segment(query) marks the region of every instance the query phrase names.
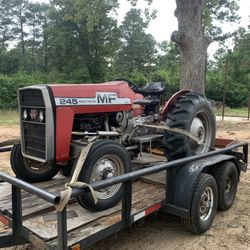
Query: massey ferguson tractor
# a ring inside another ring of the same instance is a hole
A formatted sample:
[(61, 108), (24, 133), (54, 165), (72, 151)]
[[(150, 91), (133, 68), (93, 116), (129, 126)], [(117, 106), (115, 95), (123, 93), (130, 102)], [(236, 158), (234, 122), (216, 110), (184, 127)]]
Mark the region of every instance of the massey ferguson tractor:
[[(121, 78), (110, 82), (99, 84), (38, 85), (23, 88), (19, 90), (19, 100), (21, 143), (14, 146), (11, 153), (11, 166), (17, 177), (29, 182), (38, 182), (52, 179), (60, 170), (65, 174), (70, 174), (73, 165), (83, 148), (92, 145), (86, 157), (79, 176), (79, 182), (91, 183), (117, 176), (131, 171), (131, 159), (145, 152), (163, 154), (169, 161), (206, 152), (213, 148), (215, 137), (215, 118), (210, 103), (203, 95), (192, 93), (188, 91), (180, 91), (172, 96), (168, 101), (164, 101), (164, 83), (160, 82), (148, 83), (144, 88), (140, 88), (130, 81)], [(105, 189), (96, 191), (97, 203), (93, 201), (91, 194), (78, 197), (79, 204), (87, 209), (97, 211), (106, 209), (113, 206), (120, 201), (123, 190), (122, 184), (117, 184)]]

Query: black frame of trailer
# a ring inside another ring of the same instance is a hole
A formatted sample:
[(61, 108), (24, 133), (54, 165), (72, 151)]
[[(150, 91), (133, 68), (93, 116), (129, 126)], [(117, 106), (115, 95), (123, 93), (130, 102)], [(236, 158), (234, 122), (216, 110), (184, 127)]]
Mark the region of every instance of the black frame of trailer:
[[(70, 249), (78, 249), (86, 247), (133, 224), (136, 219), (131, 214), (132, 181), (144, 176), (166, 170), (166, 179), (165, 198), (156, 209), (158, 210), (161, 208), (174, 215), (183, 216), (189, 212), (188, 201), (192, 194), (191, 187), (198, 177), (201, 172), (206, 172), (212, 166), (221, 162), (230, 161), (234, 161), (237, 167), (239, 172), (247, 170), (248, 145), (245, 141), (240, 143), (233, 144), (224, 148), (215, 150), (204, 154), (192, 156), (181, 159), (155, 165), (150, 167), (141, 169), (115, 177), (91, 184), (92, 188), (95, 190), (101, 189), (119, 183), (123, 183), (124, 187), (124, 192), (122, 202), (121, 221), (82, 240), (72, 246), (68, 246), (67, 237), (67, 206), (61, 211), (57, 212), (57, 229), (58, 231), (57, 246), (48, 245), (43, 241), (44, 246), (49, 249), (55, 249), (56, 247), (61, 250)], [(34, 243), (34, 235), (27, 229), (23, 226), (22, 219), (22, 203), (21, 190), (24, 190), (37, 196), (55, 205), (60, 202), (60, 195), (50, 193), (33, 185), (16, 178), (0, 172), (0, 182), (9, 182), (12, 186), (12, 215), (9, 225), (12, 229), (12, 234), (5, 234), (0, 236), (0, 247), (6, 247), (28, 243)], [(189, 185), (181, 189), (191, 190), (189, 195), (182, 201), (178, 200), (177, 192), (182, 192), (178, 188), (179, 184), (185, 185), (187, 177)], [(81, 189), (73, 188), (72, 197), (76, 197), (85, 193), (88, 189)], [(0, 149), (0, 152), (4, 152), (9, 151), (12, 147)], [(239, 152), (234, 149), (242, 147), (242, 152)], [(192, 166), (192, 175), (188, 171)], [(77, 245), (78, 248), (73, 247)]]

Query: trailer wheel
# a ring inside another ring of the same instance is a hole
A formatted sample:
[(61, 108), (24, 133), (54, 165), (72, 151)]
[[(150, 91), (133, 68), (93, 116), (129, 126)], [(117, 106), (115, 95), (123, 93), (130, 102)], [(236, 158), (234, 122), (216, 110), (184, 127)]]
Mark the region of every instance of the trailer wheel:
[[(79, 180), (83, 182), (90, 183), (103, 180), (117, 176), (130, 171), (131, 169), (131, 164), (130, 155), (124, 147), (118, 143), (110, 140), (103, 140), (95, 143), (92, 147), (86, 159), (83, 167), (79, 177)], [(101, 211), (109, 208), (114, 206), (121, 200), (123, 192), (123, 187), (122, 183), (119, 183), (104, 189), (95, 191), (98, 200), (96, 205), (90, 193), (78, 197), (78, 201), (80, 205), (87, 209), (91, 211)]]
[(213, 177), (210, 175), (202, 173), (198, 179), (194, 189), (193, 195), (191, 203), (190, 212), (188, 216), (182, 218), (182, 221), (186, 229), (191, 232), (198, 234), (202, 234), (208, 230), (211, 226), (213, 222), (216, 213), (218, 200), (218, 192), (216, 183)]
[(176, 102), (171, 107), (167, 115), (166, 121), (166, 125), (172, 128), (179, 128), (185, 130), (189, 132), (200, 140), (204, 144), (199, 144), (193, 140), (182, 134), (169, 131), (164, 132), (164, 139), (163, 143), (165, 147), (166, 156), (171, 160), (183, 158), (187, 156), (195, 155), (207, 152), (213, 147), (215, 139), (216, 125), (215, 121), (215, 117), (211, 106), (209, 102), (203, 95), (191, 93), (187, 93), (186, 95), (180, 96)]
[(213, 169), (213, 175), (216, 181), (218, 188), (218, 210), (224, 211), (227, 210), (233, 205), (235, 198), (237, 190), (238, 182), (238, 172), (234, 163), (229, 161), (225, 162), (221, 165), (219, 165)]
[(21, 179), (28, 182), (40, 182), (49, 180), (53, 178), (58, 172), (60, 168), (59, 166), (55, 165), (51, 165), (46, 163), (42, 163), (24, 158), (21, 151), (21, 144), (16, 144), (18, 145), (14, 145), (11, 151), (10, 159), (11, 167), (16, 176)]

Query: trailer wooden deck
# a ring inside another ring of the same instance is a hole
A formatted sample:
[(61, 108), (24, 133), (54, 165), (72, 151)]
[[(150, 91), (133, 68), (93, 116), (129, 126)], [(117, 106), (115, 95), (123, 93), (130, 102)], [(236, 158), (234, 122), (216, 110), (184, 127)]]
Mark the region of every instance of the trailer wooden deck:
[[(57, 244), (57, 216), (55, 208), (53, 205), (29, 193), (22, 191), (22, 203), (23, 225), (29, 234), (29, 238), (35, 246), (42, 249), (47, 248), (56, 248)], [(99, 212), (90, 212), (80, 206), (75, 199), (71, 199), (67, 207), (67, 224), (68, 246), (73, 246), (79, 242), (84, 240), (88, 241), (95, 234), (109, 228), (118, 223), (122, 220), (121, 203), (107, 210)], [(133, 184), (132, 191), (132, 204), (131, 215), (135, 216), (150, 207), (160, 203), (165, 199), (166, 185), (165, 186), (166, 175), (165, 171), (136, 180)], [(11, 189), (11, 185), (7, 183), (0, 183), (0, 221), (7, 225), (11, 226), (12, 210)], [(38, 187), (52, 193), (60, 193), (64, 188), (64, 184), (70, 180), (60, 175), (57, 175), (53, 180), (46, 182), (34, 184)], [(145, 166), (157, 162), (164, 160), (160, 157), (145, 157), (143, 156), (134, 161), (134, 165), (137, 169), (141, 165)]]

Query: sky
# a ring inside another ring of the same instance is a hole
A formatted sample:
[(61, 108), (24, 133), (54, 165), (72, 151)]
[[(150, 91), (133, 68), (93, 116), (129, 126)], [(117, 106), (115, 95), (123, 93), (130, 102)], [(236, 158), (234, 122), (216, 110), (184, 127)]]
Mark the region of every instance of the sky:
[[(154, 0), (150, 8), (157, 10), (157, 15), (156, 19), (152, 20), (148, 29), (147, 30), (148, 33), (151, 33), (158, 42), (161, 42), (165, 40), (170, 40), (170, 36), (173, 31), (178, 29), (178, 25), (176, 17), (174, 16), (174, 12), (176, 8), (175, 0)], [(239, 0), (239, 4), (240, 8), (238, 14), (241, 18), (240, 24), (223, 24), (223, 31), (226, 32), (237, 30), (239, 26), (247, 28), (250, 23), (250, 0)], [(120, 0), (119, 21), (121, 20), (129, 9), (131, 5), (125, 0)], [(219, 48), (219, 44), (213, 41), (208, 48), (208, 53), (212, 59), (214, 52)], [(141, 8), (145, 8), (146, 5), (144, 0), (138, 0), (137, 7)], [(231, 41), (228, 41), (228, 46), (232, 47)]]
[[(177, 20), (175, 16), (174, 17), (174, 12), (176, 8), (175, 0), (154, 0), (150, 8), (157, 10), (157, 18), (151, 22), (150, 26), (147, 31), (152, 34), (156, 39), (156, 40), (160, 42), (164, 40), (169, 40), (172, 32), (177, 29)], [(239, 3), (240, 8), (238, 14), (242, 17), (241, 22), (241, 26), (245, 27), (249, 24), (250, 12), (250, 0), (240, 0)], [(130, 7), (130, 4), (125, 0), (120, 0), (120, 4), (119, 17), (123, 17)], [(224, 27), (227, 30), (237, 29), (238, 25), (237, 24), (233, 25), (225, 24)], [(144, 0), (138, 0), (138, 8), (145, 8), (146, 5)]]
[[(165, 40), (170, 40), (171, 33), (175, 30), (177, 30), (177, 20), (174, 15), (174, 11), (176, 7), (175, 0), (153, 0), (153, 2), (149, 9), (157, 9), (157, 17), (153, 20), (151, 22), (147, 32), (153, 35), (157, 42), (161, 42)], [(239, 0), (239, 4), (240, 8), (238, 14), (241, 18), (240, 24), (223, 24), (223, 31), (227, 32), (228, 31), (232, 31), (236, 30), (239, 26), (247, 28), (250, 23), (250, 0)], [(119, 23), (121, 23), (126, 13), (131, 7), (130, 3), (126, 0), (119, 0), (120, 4), (120, 9), (116, 12), (118, 13), (117, 18)], [(208, 48), (208, 52), (211, 56), (215, 52), (218, 47), (217, 43), (213, 42)], [(137, 7), (143, 9), (148, 6), (147, 5), (144, 0), (138, 0)], [(34, 2), (49, 2), (49, 0), (31, 0)]]

